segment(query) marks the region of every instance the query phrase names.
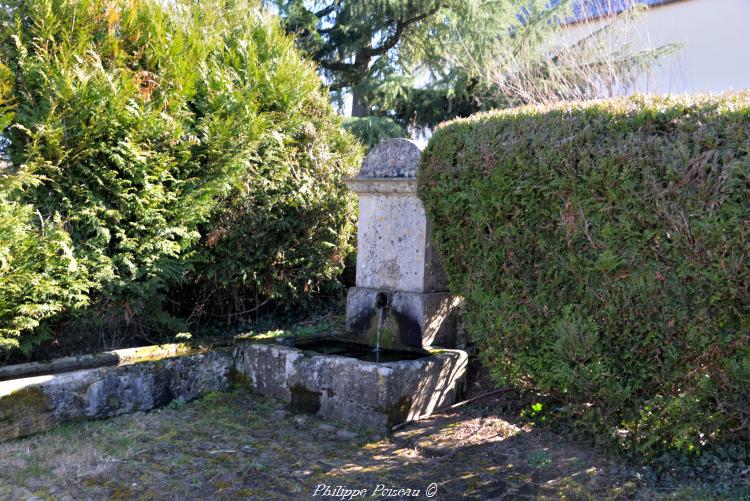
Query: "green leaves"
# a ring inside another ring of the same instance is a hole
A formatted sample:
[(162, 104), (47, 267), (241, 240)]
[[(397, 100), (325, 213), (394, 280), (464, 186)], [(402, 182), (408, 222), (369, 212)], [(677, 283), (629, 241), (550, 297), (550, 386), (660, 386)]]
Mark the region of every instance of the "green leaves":
[(339, 292), (342, 285), (337, 280), (343, 269), (347, 255), (353, 251), (355, 205), (351, 195), (340, 180), (353, 172), (361, 160), (361, 147), (344, 131), (325, 98), (319, 94), (298, 103), (290, 103), (290, 109), (283, 111), (271, 131), (263, 136), (258, 151), (260, 161), (252, 163), (242, 180), (242, 187), (231, 194), (211, 222), (203, 226), (203, 246), (198, 252), (194, 269), (186, 278), (194, 285), (181, 291), (185, 304), (195, 308), (194, 315), (232, 322), (239, 320), (260, 306), (272, 306), (280, 313), (294, 310), (298, 313)]
[(366, 147), (373, 147), (381, 142), (390, 138), (399, 138), (407, 136), (407, 130), (393, 119), (385, 117), (370, 116), (368, 117), (353, 117), (347, 118), (343, 126), (362, 142)]
[(85, 268), (81, 266), (73, 254), (71, 239), (62, 228), (59, 219), (43, 221), (40, 215), (35, 213), (32, 207), (7, 200), (0, 195), (0, 350), (20, 349), (26, 353), (44, 332), (36, 332), (34, 336), (30, 336), (43, 320), (67, 309), (84, 307), (88, 301), (86, 294), (90, 285)]
[[(520, 10), (529, 5), (528, 1), (427, 0), (265, 0), (282, 15), (288, 33), (296, 34), (298, 46), (316, 62), (331, 89), (332, 96), (342, 105), (346, 94), (351, 94), (354, 103), (352, 115), (358, 117), (376, 117), (381, 121), (376, 124), (359, 123), (351, 130), (364, 133), (361, 137), (368, 145), (373, 139), (373, 124), (380, 131), (386, 130), (383, 121), (390, 120), (403, 128), (415, 125), (433, 127), (442, 121), (457, 116), (465, 116), (479, 109), (477, 98), (482, 92), (477, 80), (468, 76), (460, 61), (466, 59), (466, 55), (489, 51), (498, 40), (505, 40), (510, 32), (523, 24), (518, 15)], [(550, 23), (540, 22), (538, 27), (548, 27)]]
[[(71, 238), (74, 258), (79, 267), (89, 270), (96, 287), (91, 293), (92, 306), (75, 317), (77, 331), (111, 335), (112, 345), (127, 336), (185, 331), (184, 322), (173, 320), (194, 310), (213, 311), (206, 297), (224, 304), (216, 289), (231, 289), (244, 310), (271, 297), (289, 299), (288, 307), (337, 275), (349, 250), (353, 209), (338, 178), (358, 162), (360, 151), (335, 118), (311, 64), (300, 57), (292, 40), (256, 1), (68, 0), (33, 0), (9, 4), (0, 27), (0, 119), (14, 122), (3, 129), (4, 153), (12, 162), (13, 175), (2, 179), (14, 198), (34, 207), (45, 218), (58, 213)], [(249, 288), (238, 276), (263, 276)], [(291, 278), (290, 268), (306, 270), (302, 281)], [(205, 277), (209, 262), (216, 282), (208, 286)], [(287, 246), (294, 260), (274, 258)], [(235, 260), (222, 264), (220, 248)], [(284, 294), (275, 291), (279, 282), (284, 284)], [(198, 284), (187, 293), (180, 288)]]
[(592, 425), (605, 437), (615, 437), (619, 446), (648, 459), (669, 450), (693, 453), (750, 437), (747, 380), (750, 314), (750, 202), (749, 198), (750, 93), (720, 97), (636, 97), (595, 103), (572, 103), (551, 107), (519, 108), (452, 122), (437, 130), (424, 153), (418, 185), (454, 290), (466, 297), (469, 329), (497, 380), (534, 386), (565, 402), (567, 414)]

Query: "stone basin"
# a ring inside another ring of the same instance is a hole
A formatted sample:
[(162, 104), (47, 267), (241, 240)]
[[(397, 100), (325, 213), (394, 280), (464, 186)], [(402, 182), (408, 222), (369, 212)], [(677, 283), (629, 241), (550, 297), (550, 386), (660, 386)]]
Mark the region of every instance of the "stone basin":
[(375, 350), (372, 346), (359, 343), (338, 338), (328, 337), (328, 338), (303, 340), (290, 344), (293, 346), (302, 350), (327, 355), (334, 355), (354, 358), (358, 360), (370, 362), (381, 363), (414, 360), (430, 356), (430, 352), (426, 350), (397, 350), (385, 349)]
[(468, 357), (462, 350), (435, 349), (404, 351), (384, 350), (380, 355), (383, 359), (376, 361), (371, 347), (335, 338), (295, 341), (295, 346), (267, 345), (244, 350), (237, 364), (237, 369), (248, 376), (255, 391), (288, 402), (293, 408), (325, 418), (380, 431), (387, 431), (396, 424), (428, 415), (438, 408), (454, 403), (463, 390)]
[(380, 360), (370, 362), (372, 348), (337, 338), (304, 340), (281, 340), (288, 345), (277, 342), (258, 343), (245, 341), (196, 353), (174, 354), (173, 350), (160, 350), (168, 355), (161, 358), (153, 356), (159, 347), (144, 347), (153, 357), (119, 365), (60, 372), (0, 381), (0, 441), (44, 431), (60, 423), (86, 419), (97, 419), (162, 407), (173, 401), (189, 401), (209, 392), (226, 390), (239, 387), (281, 400), (297, 410), (356, 427), (387, 431), (395, 424), (430, 414), (437, 408), (453, 403), (462, 390), (468, 355), (464, 351), (435, 349), (400, 352), (384, 351)]

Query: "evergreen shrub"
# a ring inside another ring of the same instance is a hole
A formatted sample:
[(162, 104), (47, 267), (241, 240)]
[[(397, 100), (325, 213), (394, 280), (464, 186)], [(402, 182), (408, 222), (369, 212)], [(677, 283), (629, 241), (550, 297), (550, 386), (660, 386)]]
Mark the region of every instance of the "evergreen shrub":
[[(85, 268), (92, 283), (91, 306), (77, 320), (76, 330), (107, 339), (115, 346), (128, 336), (174, 332), (191, 327), (184, 312), (205, 311), (207, 306), (180, 303), (198, 297), (225, 302), (221, 294), (176, 294), (193, 284), (204, 291), (209, 283), (262, 302), (267, 297), (290, 308), (339, 274), (352, 230), (353, 207), (338, 178), (357, 163), (360, 148), (340, 127), (312, 65), (299, 55), (292, 40), (258, 1), (60, 0), (7, 1), (0, 13), (0, 61), (8, 69), (1, 74), (7, 107), (16, 115), (3, 131), (3, 155), (10, 164), (5, 175), (37, 180), (14, 189), (8, 196), (31, 206), (45, 218), (56, 216), (70, 236), (77, 265)], [(298, 295), (288, 290), (309, 283)]]
[(70, 237), (61, 227), (59, 220), (42, 220), (32, 207), (7, 200), (0, 196), (0, 352), (19, 349), (23, 352), (29, 352), (33, 345), (49, 333), (39, 328), (40, 322), (62, 311), (86, 305), (88, 298), (86, 294), (90, 285), (85, 268), (80, 267), (74, 255)]
[(448, 123), (436, 131), (424, 153), (418, 184), (453, 290), (467, 297), (467, 324), (483, 360), (499, 383), (541, 390), (558, 402), (557, 415), (577, 418), (559, 420), (580, 425), (580, 430), (646, 458), (668, 453), (693, 455), (709, 449), (736, 450), (750, 438), (750, 111), (750, 94), (662, 98), (637, 96), (631, 98), (491, 112)]
[(259, 160), (243, 175), (241, 187), (224, 200), (213, 219), (201, 227), (204, 237), (182, 293), (189, 292), (184, 302), (192, 307), (192, 316), (204, 316), (206, 321), (233, 322), (259, 310), (296, 317), (311, 313), (338, 296), (342, 289), (340, 278), (349, 257), (354, 254), (356, 204), (353, 196), (341, 181), (342, 177), (353, 174), (361, 163), (362, 147), (342, 129), (340, 119), (332, 114), (326, 95), (312, 93), (309, 97), (283, 107), (270, 133), (263, 135), (258, 150)]

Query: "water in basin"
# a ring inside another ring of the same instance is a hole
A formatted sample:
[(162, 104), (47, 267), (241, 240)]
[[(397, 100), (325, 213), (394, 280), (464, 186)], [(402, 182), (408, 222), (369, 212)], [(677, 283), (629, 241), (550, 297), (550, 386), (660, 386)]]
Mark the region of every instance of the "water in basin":
[(374, 351), (372, 346), (342, 340), (332, 339), (313, 339), (309, 340), (304, 340), (294, 343), (295, 347), (303, 350), (316, 352), (322, 354), (343, 356), (355, 358), (359, 360), (380, 363), (414, 360), (430, 356), (428, 352), (420, 350), (418, 351), (411, 351), (391, 350), (380, 348), (379, 351)]

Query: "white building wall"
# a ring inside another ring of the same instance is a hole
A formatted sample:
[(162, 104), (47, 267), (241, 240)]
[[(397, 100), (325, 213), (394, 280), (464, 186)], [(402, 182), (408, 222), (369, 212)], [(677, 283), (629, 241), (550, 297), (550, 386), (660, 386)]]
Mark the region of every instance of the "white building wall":
[[(638, 92), (675, 93), (720, 92), (735, 89), (750, 89), (750, 0), (683, 0), (666, 5), (651, 8), (635, 20), (633, 26), (636, 38), (634, 45), (641, 48), (658, 47), (672, 42), (684, 45), (678, 52), (664, 58), (636, 87)], [(573, 40), (606, 22), (600, 21), (572, 25), (566, 29)]]

